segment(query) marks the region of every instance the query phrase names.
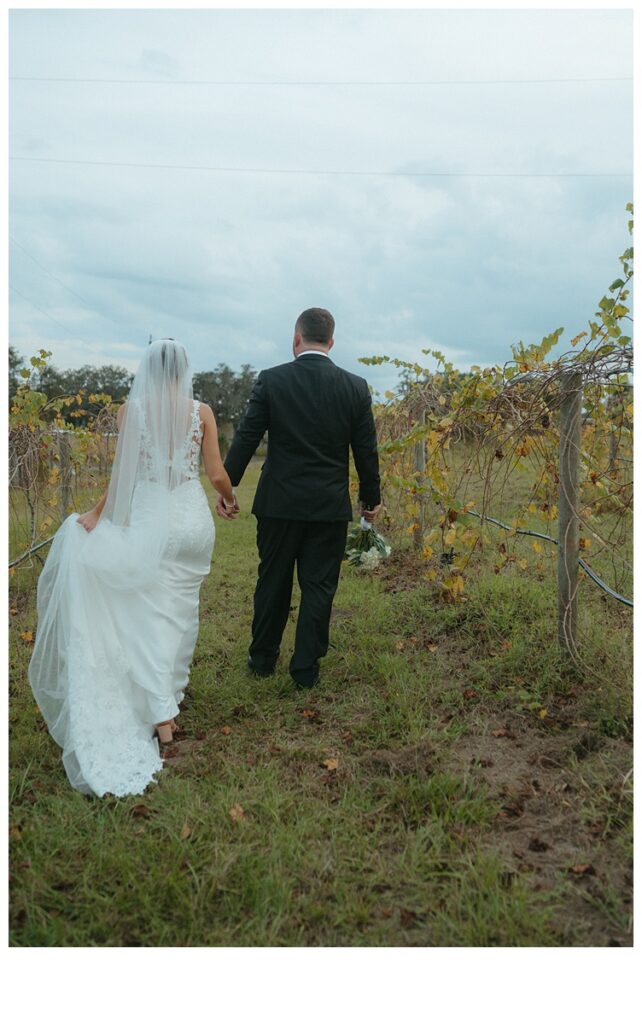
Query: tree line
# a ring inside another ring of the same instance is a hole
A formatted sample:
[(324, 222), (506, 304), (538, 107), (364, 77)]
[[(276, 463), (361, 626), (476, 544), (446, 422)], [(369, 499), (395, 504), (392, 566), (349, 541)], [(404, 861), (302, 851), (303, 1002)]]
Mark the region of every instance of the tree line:
[[(103, 405), (94, 401), (97, 395), (108, 395), (114, 403), (120, 404), (128, 395), (134, 375), (124, 367), (112, 365), (94, 366), (87, 365), (76, 369), (62, 370), (48, 363), (35, 371), (27, 369), (25, 360), (14, 346), (9, 346), (9, 395), (11, 401), (21, 385), (29, 378), (29, 387), (42, 393), (50, 400), (68, 395), (79, 396), (81, 400), (67, 414), (76, 425), (86, 425)], [(243, 416), (257, 373), (249, 364), (244, 364), (238, 372), (221, 362), (215, 369), (194, 374), (193, 379), (194, 398), (211, 406), (221, 428), (235, 429)]]

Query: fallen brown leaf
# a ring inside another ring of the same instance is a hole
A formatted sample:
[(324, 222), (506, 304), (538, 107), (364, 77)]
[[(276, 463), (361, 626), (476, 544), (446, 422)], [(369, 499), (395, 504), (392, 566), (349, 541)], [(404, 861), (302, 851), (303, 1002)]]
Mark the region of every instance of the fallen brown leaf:
[(232, 730), (231, 731), (231, 727), (226, 725), (221, 728), (220, 732), (224, 735), (230, 735)]
[(403, 928), (410, 928), (415, 926), (417, 921), (417, 915), (414, 911), (403, 908), (400, 911), (400, 922)]
[(34, 640), (33, 632), (31, 630), (20, 633), (20, 638), (24, 643), (29, 644), (33, 644)]
[(546, 842), (542, 840), (537, 837), (535, 837), (529, 842), (528, 849), (533, 852), (544, 852), (550, 849), (550, 845)]
[(481, 757), (477, 762), (478, 765), (483, 768), (489, 768), (494, 766), (492, 759), (485, 757)]
[(182, 829), (179, 837), (183, 840), (187, 839), (191, 836), (192, 832), (192, 828), (185, 823)]
[(143, 818), (147, 818), (152, 814), (151, 808), (144, 804), (138, 804), (131, 807), (130, 814), (134, 817)]
[(594, 867), (590, 864), (584, 863), (579, 863), (573, 865), (569, 868), (570, 872), (574, 874), (583, 876), (588, 875), (594, 875), (595, 871)]
[(238, 822), (244, 820), (245, 814), (243, 807), (239, 804), (235, 804), (229, 811), (229, 815), (233, 821)]
[(524, 810), (523, 806), (518, 800), (504, 804), (498, 816), (502, 818), (513, 818), (521, 816)]
[(492, 736), (496, 738), (505, 738), (514, 739), (515, 735), (510, 729), (506, 728), (500, 728), (492, 732)]
[(476, 698), (478, 696), (478, 692), (473, 688), (468, 688), (463, 691), (463, 695), (464, 699), (469, 700)]
[(337, 758), (330, 757), (322, 762), (323, 766), (326, 767), (329, 772), (335, 772), (338, 768), (339, 762)]

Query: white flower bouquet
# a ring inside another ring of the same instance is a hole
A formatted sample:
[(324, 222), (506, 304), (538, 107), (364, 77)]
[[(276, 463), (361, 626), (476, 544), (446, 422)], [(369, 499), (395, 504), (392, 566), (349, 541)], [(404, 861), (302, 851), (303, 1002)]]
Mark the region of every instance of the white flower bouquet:
[(370, 571), (377, 567), (381, 560), (389, 556), (391, 552), (391, 548), (385, 540), (365, 518), (361, 516), (360, 523), (351, 529), (348, 534), (345, 555), (349, 564), (354, 565), (363, 570)]

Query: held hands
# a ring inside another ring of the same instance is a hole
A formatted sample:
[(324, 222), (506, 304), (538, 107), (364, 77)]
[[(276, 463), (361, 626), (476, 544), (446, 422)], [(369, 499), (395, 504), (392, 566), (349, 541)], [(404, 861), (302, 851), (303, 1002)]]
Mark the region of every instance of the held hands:
[(371, 507), (366, 506), (362, 501), (360, 507), (362, 516), (367, 522), (372, 523), (382, 507), (381, 503)]
[(222, 519), (233, 520), (240, 511), (240, 509), (236, 495), (234, 493), (234, 500), (232, 504), (226, 503), (224, 497), (219, 494), (216, 504), (216, 512)]
[(91, 532), (97, 525), (100, 517), (100, 513), (93, 509), (88, 512), (78, 516), (77, 521), (87, 532)]

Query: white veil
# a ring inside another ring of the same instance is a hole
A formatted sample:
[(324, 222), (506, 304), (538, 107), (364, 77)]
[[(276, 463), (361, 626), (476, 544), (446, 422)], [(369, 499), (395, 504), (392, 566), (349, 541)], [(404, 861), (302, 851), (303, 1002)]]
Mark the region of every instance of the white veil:
[(187, 354), (182, 345), (168, 339), (154, 342), (147, 348), (135, 377), (125, 408), (105, 504), (98, 526), (91, 532), (84, 547), (82, 561), (85, 566), (94, 571), (102, 582), (113, 587), (130, 590), (153, 583), (156, 571), (169, 543), (170, 507), (172, 492), (186, 480), (193, 408), (192, 374)]

